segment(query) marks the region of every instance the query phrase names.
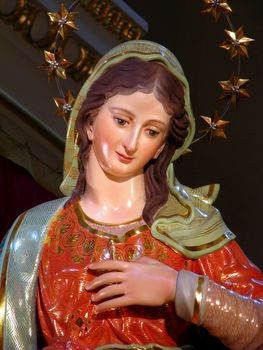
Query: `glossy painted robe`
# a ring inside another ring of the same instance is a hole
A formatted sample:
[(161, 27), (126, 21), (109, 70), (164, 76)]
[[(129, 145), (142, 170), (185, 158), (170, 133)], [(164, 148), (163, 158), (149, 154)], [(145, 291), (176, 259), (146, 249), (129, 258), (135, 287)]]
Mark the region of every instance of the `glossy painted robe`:
[[(151, 236), (149, 229), (142, 225), (130, 235), (124, 235), (124, 239), (120, 242), (92, 230), (91, 226), (75, 207), (71, 207), (66, 210), (62, 209), (66, 199), (60, 199), (39, 206), (20, 216), (11, 229), (6, 240), (1, 257), (1, 311), (0, 325), (1, 329), (1, 348), (6, 349), (37, 349), (36, 311), (35, 302), (38, 277), (38, 272), (44, 276), (38, 288), (38, 311), (47, 343), (68, 341), (77, 342), (76, 349), (81, 349), (81, 342), (86, 336), (90, 328), (90, 337), (99, 337), (99, 342), (94, 340), (89, 346), (93, 348), (114, 342), (125, 348), (130, 348), (131, 341), (144, 345), (154, 341), (161, 346), (176, 348), (176, 344), (187, 344), (189, 324), (175, 316), (173, 305), (153, 309), (149, 308), (133, 307), (109, 312), (111, 318), (102, 320), (92, 313), (93, 306), (90, 300), (91, 295), (84, 290), (84, 283), (91, 277), (86, 268), (89, 261), (113, 257), (130, 260), (134, 257), (144, 255), (155, 258), (177, 269), (188, 269), (207, 276), (214, 281), (241, 294), (257, 299), (262, 297), (262, 275), (256, 267), (251, 264), (234, 241), (230, 242), (213, 252), (196, 259), (190, 259)], [(58, 312), (51, 313), (52, 300), (48, 300), (56, 291), (59, 303), (54, 302)], [(51, 275), (45, 276), (48, 254), (53, 262), (49, 267)], [(137, 332), (129, 328), (135, 320), (141, 327), (136, 326)], [(64, 231), (68, 235), (68, 239), (60, 241)], [(52, 283), (56, 285), (56, 290), (49, 291)], [(71, 299), (72, 289), (79, 292)], [(104, 326), (96, 330), (97, 321)], [(61, 249), (68, 255), (69, 260), (65, 262), (65, 255)], [(119, 332), (127, 326), (127, 332)], [(67, 337), (56, 340), (57, 336)], [(80, 241), (82, 250), (78, 250)], [(80, 278), (81, 283), (74, 283)], [(60, 232), (60, 238), (55, 236)], [(45, 287), (45, 281), (50, 284)], [(41, 262), (43, 245), (43, 257)]]
[(263, 277), (258, 270), (248, 260), (235, 242), (233, 241), (215, 252), (195, 260), (188, 259), (152, 236), (149, 228), (139, 220), (137, 223), (129, 223), (122, 235), (104, 232), (116, 230), (116, 226), (111, 227), (97, 223), (85, 216), (79, 204), (75, 204), (66, 209), (61, 210), (51, 223), (44, 247), (39, 273), (39, 285), (37, 297), (37, 304), (41, 327), (49, 349), (55, 349), (59, 346), (66, 348), (70, 343), (71, 349), (94, 349), (98, 347), (113, 348), (116, 344), (122, 349), (143, 347), (155, 346), (159, 348), (166, 347), (174, 349), (178, 346), (186, 345), (191, 337), (191, 325), (175, 315), (173, 304), (160, 307), (153, 307), (131, 306), (96, 314), (91, 298), (91, 294), (85, 290), (85, 284), (94, 277), (88, 270), (88, 263), (102, 260), (115, 259), (126, 261), (131, 261), (141, 256), (146, 256), (160, 261), (177, 270), (186, 269), (197, 273), (206, 275), (213, 281), (239, 293), (254, 298), (263, 297), (263, 293), (261, 284)]

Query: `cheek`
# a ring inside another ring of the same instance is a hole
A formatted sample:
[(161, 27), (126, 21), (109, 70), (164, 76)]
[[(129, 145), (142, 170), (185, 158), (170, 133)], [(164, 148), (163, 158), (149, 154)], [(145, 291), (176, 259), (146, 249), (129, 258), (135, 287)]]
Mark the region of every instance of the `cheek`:
[(99, 145), (103, 145), (103, 147), (106, 147), (106, 145), (113, 145), (118, 139), (118, 134), (114, 128), (114, 124), (112, 120), (107, 116), (99, 119), (97, 125), (95, 125), (94, 132), (94, 140), (98, 142), (96, 143)]
[(104, 132), (103, 132), (98, 135), (96, 135), (96, 141), (94, 142), (95, 152), (98, 154), (102, 155), (106, 158), (108, 157), (110, 148), (111, 148), (110, 137)]
[(109, 128), (105, 124), (104, 126), (99, 128), (100, 129), (95, 130), (93, 144), (95, 153), (96, 153), (99, 159), (109, 160), (111, 152), (116, 148), (115, 142), (116, 143), (111, 132), (109, 132)]
[(155, 142), (154, 140), (150, 140), (153, 141), (149, 143), (149, 141), (148, 141), (142, 145), (143, 154), (144, 158), (150, 160), (154, 157), (161, 146), (162, 145), (161, 141)]
[(104, 147), (106, 146), (104, 145), (110, 145), (111, 143), (111, 138), (109, 134), (109, 133), (106, 132), (106, 131), (102, 131), (96, 135), (96, 142), (99, 146)]

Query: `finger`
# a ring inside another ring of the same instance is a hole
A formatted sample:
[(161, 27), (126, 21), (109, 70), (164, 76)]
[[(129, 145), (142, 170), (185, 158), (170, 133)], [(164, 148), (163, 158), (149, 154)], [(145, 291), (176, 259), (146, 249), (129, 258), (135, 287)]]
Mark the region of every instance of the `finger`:
[(153, 265), (158, 264), (159, 264), (161, 263), (157, 260), (149, 258), (145, 256), (143, 256), (138, 258), (137, 258), (132, 261), (138, 263)]
[(132, 304), (128, 296), (126, 295), (124, 295), (114, 299), (108, 300), (96, 306), (96, 312), (100, 312), (105, 311), (110, 309), (114, 309), (120, 307), (128, 306)]
[(86, 290), (91, 290), (96, 289), (104, 285), (115, 283), (119, 283), (123, 281), (124, 279), (124, 274), (121, 272), (107, 272), (109, 273), (104, 273), (101, 275), (95, 278), (85, 286)]
[(102, 261), (90, 264), (88, 267), (89, 269), (94, 270), (106, 270), (113, 271), (111, 270), (123, 271), (128, 268), (128, 267), (130, 263), (128, 262), (121, 261), (115, 260), (105, 260), (107, 261)]
[(95, 302), (100, 302), (100, 301), (105, 299), (114, 297), (119, 296), (125, 294), (126, 291), (124, 285), (122, 284), (116, 284), (105, 287), (92, 296), (92, 301)]

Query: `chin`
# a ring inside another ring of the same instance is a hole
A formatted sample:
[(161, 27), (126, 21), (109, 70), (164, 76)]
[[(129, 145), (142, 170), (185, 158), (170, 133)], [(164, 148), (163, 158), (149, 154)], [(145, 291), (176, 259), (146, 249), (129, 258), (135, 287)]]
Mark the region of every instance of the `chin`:
[(103, 170), (106, 176), (111, 179), (117, 181), (125, 181), (132, 178), (137, 176), (143, 173), (143, 169), (141, 169), (137, 171), (127, 171), (127, 169), (117, 169), (107, 168), (103, 168)]

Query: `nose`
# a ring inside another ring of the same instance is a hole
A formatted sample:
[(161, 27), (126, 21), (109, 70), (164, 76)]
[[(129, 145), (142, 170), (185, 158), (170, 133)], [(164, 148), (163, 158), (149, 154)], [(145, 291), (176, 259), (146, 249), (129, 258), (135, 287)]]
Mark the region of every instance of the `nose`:
[(123, 141), (123, 147), (128, 156), (130, 156), (134, 154), (137, 150), (138, 148), (140, 132), (136, 130), (130, 130), (126, 136)]

